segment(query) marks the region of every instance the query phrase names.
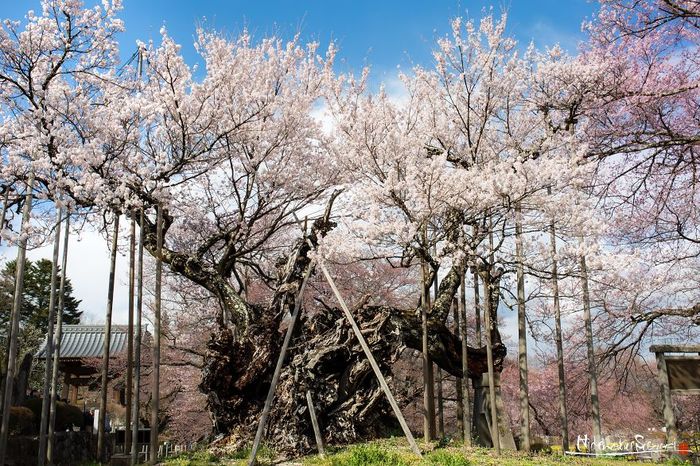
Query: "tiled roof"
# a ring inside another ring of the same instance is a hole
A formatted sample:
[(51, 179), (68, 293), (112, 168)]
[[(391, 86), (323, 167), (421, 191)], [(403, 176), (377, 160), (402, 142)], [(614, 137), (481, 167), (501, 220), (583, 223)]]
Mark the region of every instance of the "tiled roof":
[[(68, 358), (79, 358), (102, 357), (104, 345), (104, 325), (63, 325), (61, 344), (61, 359)], [(112, 325), (111, 329), (110, 356), (125, 351), (127, 345), (128, 327), (123, 325)], [(42, 346), (34, 356), (38, 359), (45, 359), (46, 339)]]

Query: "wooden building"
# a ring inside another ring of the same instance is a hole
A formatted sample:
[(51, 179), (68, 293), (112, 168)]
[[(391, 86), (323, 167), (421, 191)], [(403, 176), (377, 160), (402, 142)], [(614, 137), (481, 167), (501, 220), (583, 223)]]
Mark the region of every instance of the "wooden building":
[[(63, 386), (61, 394), (61, 398), (82, 407), (98, 407), (100, 390), (100, 369), (104, 346), (104, 325), (64, 325), (62, 335), (59, 363), (59, 369), (62, 375)], [(123, 356), (127, 349), (128, 327), (121, 325), (113, 325), (111, 329), (110, 360)], [(113, 381), (121, 374), (111, 368), (110, 373), (112, 379), (109, 384), (110, 392), (110, 405), (116, 408), (125, 405), (124, 387)], [(46, 356), (46, 340), (34, 357), (39, 360), (44, 360)]]

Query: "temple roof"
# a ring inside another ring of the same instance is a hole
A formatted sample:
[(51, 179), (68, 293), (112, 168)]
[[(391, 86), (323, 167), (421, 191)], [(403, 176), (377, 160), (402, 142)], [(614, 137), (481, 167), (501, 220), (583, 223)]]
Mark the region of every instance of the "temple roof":
[[(63, 325), (61, 344), (61, 359), (81, 358), (102, 357), (104, 345), (104, 325)], [(111, 329), (110, 356), (125, 351), (127, 345), (128, 327), (123, 325), (112, 325)], [(45, 359), (46, 339), (34, 357), (40, 359)]]

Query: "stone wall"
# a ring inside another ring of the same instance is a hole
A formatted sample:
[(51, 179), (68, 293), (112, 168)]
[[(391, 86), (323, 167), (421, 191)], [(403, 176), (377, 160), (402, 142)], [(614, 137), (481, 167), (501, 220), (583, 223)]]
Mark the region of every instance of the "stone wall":
[[(55, 440), (55, 464), (68, 466), (96, 460), (97, 435), (89, 432), (69, 432), (57, 432)], [(38, 436), (13, 436), (8, 439), (7, 456), (6, 460), (7, 464), (15, 466), (32, 466), (37, 464), (37, 453), (39, 449)], [(111, 434), (106, 446), (110, 455), (113, 448), (113, 437)]]

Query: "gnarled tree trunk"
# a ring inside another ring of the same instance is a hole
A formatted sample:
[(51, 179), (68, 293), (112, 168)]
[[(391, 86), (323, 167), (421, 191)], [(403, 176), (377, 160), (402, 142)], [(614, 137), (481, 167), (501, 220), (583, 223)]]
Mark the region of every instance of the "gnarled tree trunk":
[[(308, 389), (313, 394), (324, 441), (333, 444), (343, 444), (380, 436), (398, 430), (398, 425), (364, 354), (341, 310), (329, 309), (312, 315), (302, 315), (294, 335), (279, 383), (271, 412), (266, 436), (279, 452), (297, 454), (314, 449), (314, 432), (308, 415), (305, 394)], [(206, 288), (218, 297), (223, 310), (218, 331), (210, 338), (200, 390), (206, 395), (218, 432), (227, 434), (233, 442), (242, 445), (253, 439), (282, 342), (283, 319), (294, 306), (294, 300), (309, 262), (308, 254), (320, 237), (334, 226), (326, 217), (314, 222), (309, 238), (300, 240), (282, 273), (275, 296), (269, 308), (247, 304), (215, 268), (207, 267), (195, 257), (174, 252), (164, 246), (163, 259), (172, 269)], [(405, 347), (421, 351), (422, 346), (420, 309), (399, 309), (361, 304), (353, 313), (383, 373), (391, 383), (391, 367)], [(451, 375), (462, 377), (461, 340), (444, 324), (466, 265), (460, 262), (443, 279), (429, 318), (429, 347), (432, 360)], [(487, 371), (485, 347), (468, 349), (468, 377), (479, 377)], [(154, 226), (147, 219), (143, 221), (146, 234), (145, 247), (153, 251), (155, 245)], [(499, 368), (507, 352), (498, 337), (494, 346), (494, 358)]]

